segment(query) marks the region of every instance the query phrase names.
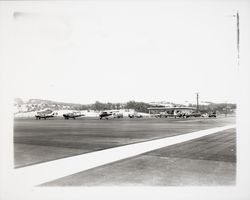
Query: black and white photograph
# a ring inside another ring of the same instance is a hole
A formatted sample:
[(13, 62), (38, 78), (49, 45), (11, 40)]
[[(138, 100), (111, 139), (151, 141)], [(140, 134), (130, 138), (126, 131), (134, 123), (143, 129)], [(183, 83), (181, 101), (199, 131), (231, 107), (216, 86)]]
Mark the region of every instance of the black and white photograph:
[(250, 52), (250, 1), (246, 0), (134, 0), (126, 0), (30, 1), (20, 1), (0, 1), (0, 101), (1, 105), (0, 200), (29, 199), (167, 199), (250, 199), (250, 193), (247, 189), (250, 183), (250, 166), (249, 155), (250, 145), (249, 130), (250, 74), (248, 53)]

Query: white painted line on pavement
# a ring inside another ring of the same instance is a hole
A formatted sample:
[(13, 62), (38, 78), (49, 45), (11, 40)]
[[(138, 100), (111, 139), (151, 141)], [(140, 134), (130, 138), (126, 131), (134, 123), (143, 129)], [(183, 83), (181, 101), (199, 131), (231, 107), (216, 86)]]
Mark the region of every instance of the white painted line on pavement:
[(111, 163), (117, 161), (127, 158), (135, 156), (167, 146), (187, 141), (201, 137), (211, 134), (229, 129), (237, 127), (234, 125), (229, 125), (227, 126), (219, 127), (210, 129), (193, 132), (171, 137), (164, 138), (122, 146), (94, 152), (84, 154), (66, 158), (56, 160), (34, 165), (16, 169), (14, 169), (13, 178), (12, 180), (15, 180), (17, 185), (19, 184), (23, 187), (31, 187), (70, 175), (90, 169), (96, 167)]

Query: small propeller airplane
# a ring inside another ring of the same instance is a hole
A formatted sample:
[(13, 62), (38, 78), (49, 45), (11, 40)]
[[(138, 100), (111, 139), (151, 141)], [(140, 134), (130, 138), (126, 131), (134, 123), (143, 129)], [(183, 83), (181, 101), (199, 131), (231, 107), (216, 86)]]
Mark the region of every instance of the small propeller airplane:
[(104, 118), (108, 120), (110, 118), (107, 118), (113, 115), (113, 113), (111, 112), (103, 111), (105, 112), (101, 112), (99, 115), (101, 121), (102, 118)]
[(78, 117), (85, 116), (84, 114), (81, 114), (81, 112), (73, 112), (69, 113), (63, 114), (64, 119), (67, 120), (71, 118), (74, 119)]
[(37, 112), (36, 116), (35, 114), (36, 120), (40, 119), (39, 120), (43, 118), (44, 119), (46, 120), (47, 118), (51, 118), (57, 115), (57, 113), (52, 111), (53, 110), (48, 109), (44, 111)]

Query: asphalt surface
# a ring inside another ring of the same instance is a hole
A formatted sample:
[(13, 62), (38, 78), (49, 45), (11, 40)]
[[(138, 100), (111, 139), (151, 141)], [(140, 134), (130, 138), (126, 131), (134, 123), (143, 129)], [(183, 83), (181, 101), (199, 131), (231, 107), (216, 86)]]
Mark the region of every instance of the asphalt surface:
[(177, 135), (210, 128), (223, 126), (235, 123), (235, 119), (230, 117), (227, 118), (207, 119), (157, 119), (153, 118), (135, 119), (127, 119), (129, 118), (120, 119), (100, 120), (96, 118), (84, 118), (73, 120), (54, 119), (40, 120), (31, 119), (27, 118), (14, 120), (14, 153), (15, 167), (17, 168), (53, 160), (81, 154), (128, 144), (160, 138), (169, 137)]
[(223, 186), (228, 186), (235, 185), (236, 181), (236, 129), (230, 129), (225, 131), (220, 132), (189, 141), (166, 147), (131, 158), (126, 159), (92, 169), (43, 184), (42, 186)]

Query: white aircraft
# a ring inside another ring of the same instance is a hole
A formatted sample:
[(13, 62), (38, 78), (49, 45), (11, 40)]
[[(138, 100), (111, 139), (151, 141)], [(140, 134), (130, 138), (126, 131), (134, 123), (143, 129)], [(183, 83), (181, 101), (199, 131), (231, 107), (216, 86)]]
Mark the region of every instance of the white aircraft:
[(104, 111), (99, 114), (100, 120), (104, 118), (107, 119), (109, 119), (109, 117), (118, 118), (123, 118), (123, 114), (116, 110), (111, 110), (113, 111)]
[(48, 109), (44, 111), (37, 112), (36, 116), (35, 114), (36, 120), (40, 119), (39, 120), (43, 118), (43, 119), (47, 120), (45, 119), (53, 117), (57, 115), (57, 113), (52, 111), (53, 110)]

